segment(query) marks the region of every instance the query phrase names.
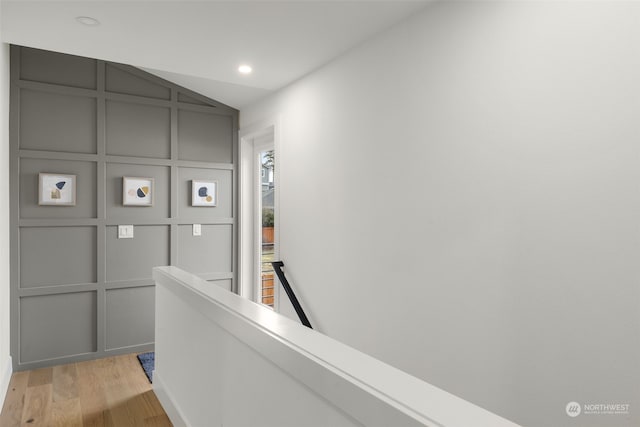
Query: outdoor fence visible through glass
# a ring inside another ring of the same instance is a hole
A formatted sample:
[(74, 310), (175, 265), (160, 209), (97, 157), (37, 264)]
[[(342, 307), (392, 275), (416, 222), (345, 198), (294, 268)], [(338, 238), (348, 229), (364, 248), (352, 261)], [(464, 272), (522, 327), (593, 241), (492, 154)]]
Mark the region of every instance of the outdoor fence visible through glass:
[(261, 270), (260, 301), (267, 306), (274, 307), (274, 272), (271, 262), (275, 261), (274, 254), (274, 193), (275, 189), (274, 180), (274, 151), (268, 151), (261, 153), (262, 168), (261, 175), (262, 206), (261, 261)]

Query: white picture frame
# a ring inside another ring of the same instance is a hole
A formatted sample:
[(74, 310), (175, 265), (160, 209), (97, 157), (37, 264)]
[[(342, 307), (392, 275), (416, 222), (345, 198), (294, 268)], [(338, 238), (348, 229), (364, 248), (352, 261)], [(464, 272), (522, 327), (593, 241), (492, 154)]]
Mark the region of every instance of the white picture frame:
[(76, 206), (76, 175), (69, 174), (49, 173), (39, 173), (38, 204), (42, 206)]
[(192, 180), (192, 206), (197, 207), (217, 207), (218, 197), (217, 191), (218, 181), (197, 180)]
[(154, 205), (154, 178), (146, 177), (123, 177), (123, 206), (146, 207), (150, 207)]

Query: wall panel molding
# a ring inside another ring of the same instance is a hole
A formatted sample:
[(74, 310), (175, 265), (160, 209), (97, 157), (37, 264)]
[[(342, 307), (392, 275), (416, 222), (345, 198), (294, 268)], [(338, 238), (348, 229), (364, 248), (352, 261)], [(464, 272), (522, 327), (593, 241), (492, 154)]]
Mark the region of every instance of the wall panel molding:
[[(153, 349), (153, 293), (152, 266), (180, 263), (191, 266), (212, 285), (236, 290), (237, 206), (237, 110), (127, 65), (16, 46), (11, 46), (11, 107), (10, 116), (11, 160), (11, 340), (14, 371)], [(38, 174), (43, 172), (74, 173), (77, 177), (76, 207), (38, 206)], [(122, 207), (122, 176), (139, 176), (155, 178), (154, 207)], [(220, 184), (218, 208), (191, 208), (190, 188), (192, 178), (215, 178)], [(134, 225), (134, 239), (117, 239), (117, 225)], [(202, 224), (203, 236), (193, 237), (187, 232), (193, 223)]]

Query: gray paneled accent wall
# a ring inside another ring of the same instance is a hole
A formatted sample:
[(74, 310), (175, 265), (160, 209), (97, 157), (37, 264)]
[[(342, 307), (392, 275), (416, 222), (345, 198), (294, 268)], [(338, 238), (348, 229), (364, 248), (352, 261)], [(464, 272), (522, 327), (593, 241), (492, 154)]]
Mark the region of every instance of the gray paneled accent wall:
[[(150, 275), (152, 266), (177, 265), (202, 276), (212, 284), (236, 291), (237, 253), (237, 110), (129, 66), (12, 45), (11, 52), (11, 218), (12, 248), (11, 261), (12, 353), (15, 371), (154, 348), (154, 285)], [(38, 201), (39, 173), (76, 174), (76, 206), (39, 206)], [(132, 207), (122, 205), (124, 176), (154, 178), (154, 206)], [(218, 202), (216, 207), (191, 207), (191, 180), (218, 181)], [(134, 225), (134, 239), (118, 239), (118, 225)], [(202, 224), (202, 236), (193, 236), (193, 223)]]

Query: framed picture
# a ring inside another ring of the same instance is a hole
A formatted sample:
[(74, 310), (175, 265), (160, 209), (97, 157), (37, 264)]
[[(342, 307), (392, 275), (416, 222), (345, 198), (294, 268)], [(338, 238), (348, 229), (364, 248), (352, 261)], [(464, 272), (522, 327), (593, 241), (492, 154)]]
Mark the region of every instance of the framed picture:
[(39, 205), (66, 206), (76, 206), (76, 175), (48, 173), (39, 173)]
[(153, 206), (154, 180), (153, 178), (139, 177), (123, 177), (123, 206)]
[(213, 207), (217, 206), (217, 181), (208, 181), (192, 180), (192, 206), (196, 206)]

